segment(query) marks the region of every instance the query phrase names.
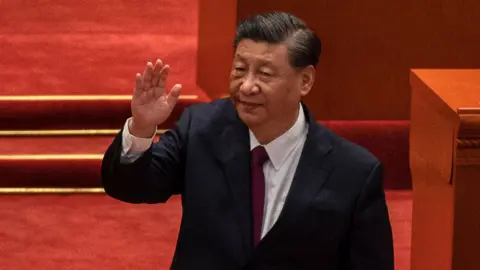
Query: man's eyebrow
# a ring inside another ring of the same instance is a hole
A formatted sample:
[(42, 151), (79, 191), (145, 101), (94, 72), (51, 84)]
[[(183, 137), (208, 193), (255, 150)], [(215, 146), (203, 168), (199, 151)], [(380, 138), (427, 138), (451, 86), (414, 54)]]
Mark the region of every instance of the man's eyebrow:
[(247, 60), (245, 58), (245, 56), (244, 58), (241, 54), (237, 53), (236, 53), (234, 57), (235, 58), (237, 58), (243, 61)]
[[(274, 62), (270, 59), (260, 58), (256, 58), (256, 62), (257, 61), (264, 65), (270, 65)], [(235, 54), (235, 58), (236, 58), (240, 60), (245, 62), (247, 59), (245, 57), (238, 53)]]

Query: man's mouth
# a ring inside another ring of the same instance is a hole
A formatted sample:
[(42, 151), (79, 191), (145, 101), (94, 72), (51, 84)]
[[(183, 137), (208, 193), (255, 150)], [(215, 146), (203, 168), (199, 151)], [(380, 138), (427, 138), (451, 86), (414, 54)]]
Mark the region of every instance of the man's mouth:
[(262, 105), (260, 104), (244, 102), (240, 102), (240, 106), (241, 110), (247, 113), (253, 113), (257, 111)]
[(239, 100), (240, 105), (244, 107), (245, 108), (250, 109), (254, 109), (260, 106), (261, 106), (261, 104), (248, 102), (240, 101)]
[(261, 106), (261, 104), (257, 102), (251, 102), (242, 100), (238, 98), (237, 97), (237, 102), (241, 103), (242, 105), (251, 106)]
[(256, 103), (241, 101), (239, 102), (241, 103), (248, 106), (260, 106), (260, 104)]

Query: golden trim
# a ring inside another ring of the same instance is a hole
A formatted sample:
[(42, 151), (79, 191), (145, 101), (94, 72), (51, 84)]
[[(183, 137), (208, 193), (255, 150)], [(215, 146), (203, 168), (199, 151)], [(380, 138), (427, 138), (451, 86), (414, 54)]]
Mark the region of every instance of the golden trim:
[(10, 188), (0, 188), (0, 194), (26, 194), (30, 193), (39, 194), (76, 194), (104, 194), (105, 192), (103, 188), (37, 188), (31, 187), (33, 188), (27, 187), (14, 187)]
[(102, 160), (103, 158), (103, 154), (14, 154), (10, 155), (0, 155), (0, 160)]
[(474, 149), (480, 148), (480, 139), (469, 139), (457, 138), (457, 147), (461, 149), (471, 148)]
[[(103, 135), (116, 135), (121, 129), (79, 129), (77, 130), (0, 130), (0, 137), (5, 136), (78, 136), (83, 136), (90, 135), (88, 136)], [(168, 130), (162, 129), (157, 130), (157, 135), (160, 135), (166, 132)]]
[[(132, 95), (20, 95), (18, 96), (0, 96), (0, 101), (94, 101), (101, 100), (99, 101), (110, 100), (131, 100)], [(179, 99), (184, 100), (191, 100), (198, 99), (198, 95), (180, 95)]]
[(457, 135), (457, 137), (461, 139), (472, 140), (480, 140), (480, 107), (476, 115), (473, 111), (474, 110), (470, 110), (469, 113), (461, 114), (459, 114), (460, 122), (459, 129)]

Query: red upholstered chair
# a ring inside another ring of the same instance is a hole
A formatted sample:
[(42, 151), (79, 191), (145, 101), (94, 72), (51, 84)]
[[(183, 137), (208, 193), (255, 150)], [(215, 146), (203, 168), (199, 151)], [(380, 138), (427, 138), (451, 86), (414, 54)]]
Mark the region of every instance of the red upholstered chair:
[(409, 121), (380, 121), (376, 120), (368, 121), (347, 121), (332, 120), (319, 122), (324, 125), (335, 133), (365, 148), (380, 159), (384, 166), (385, 183), (384, 183), (385, 189), (412, 189), (411, 176), (409, 166)]

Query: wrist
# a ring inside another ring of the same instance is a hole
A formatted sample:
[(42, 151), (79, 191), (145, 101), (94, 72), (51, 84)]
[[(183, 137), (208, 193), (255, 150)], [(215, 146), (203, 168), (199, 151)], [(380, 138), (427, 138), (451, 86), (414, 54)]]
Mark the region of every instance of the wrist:
[(129, 130), (130, 134), (136, 137), (141, 138), (149, 138), (153, 137), (155, 132), (156, 132), (156, 126), (144, 126), (138, 125), (138, 123), (132, 118), (129, 125)]

